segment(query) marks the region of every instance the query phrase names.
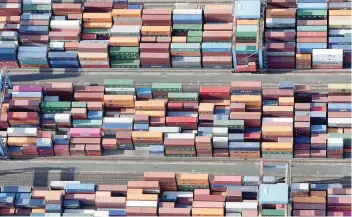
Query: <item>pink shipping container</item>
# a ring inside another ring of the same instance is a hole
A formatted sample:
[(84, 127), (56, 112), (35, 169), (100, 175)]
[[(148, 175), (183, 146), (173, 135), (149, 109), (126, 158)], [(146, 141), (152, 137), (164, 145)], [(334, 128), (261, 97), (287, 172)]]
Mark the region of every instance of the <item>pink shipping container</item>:
[(326, 215), (326, 211), (324, 210), (293, 210), (293, 216), (310, 216), (308, 217), (315, 216), (324, 216)]
[(93, 138), (97, 138), (101, 137), (101, 129), (99, 128), (71, 128), (70, 131), (70, 136), (73, 138), (77, 137), (78, 138), (86, 137)]
[(164, 207), (160, 207), (159, 209), (158, 216), (190, 216), (191, 214), (191, 209), (187, 208), (180, 208)]

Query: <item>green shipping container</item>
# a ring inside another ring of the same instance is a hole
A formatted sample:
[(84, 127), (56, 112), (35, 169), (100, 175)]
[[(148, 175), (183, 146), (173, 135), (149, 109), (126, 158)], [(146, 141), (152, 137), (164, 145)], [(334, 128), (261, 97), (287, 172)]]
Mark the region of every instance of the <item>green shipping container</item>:
[(41, 109), (43, 113), (53, 113), (65, 111), (70, 111), (71, 109), (71, 102), (41, 102)]
[(262, 216), (285, 216), (285, 210), (268, 209), (267, 209), (262, 209)]
[(187, 37), (187, 43), (201, 43), (202, 41), (202, 37)]
[(257, 32), (236, 32), (236, 38), (256, 38), (257, 36)]
[(135, 88), (105, 88), (105, 94), (108, 95), (135, 95)]
[(327, 32), (328, 29), (327, 26), (297, 26), (297, 32)]
[(130, 79), (105, 79), (104, 82), (104, 87), (107, 88), (114, 88), (121, 87), (119, 88), (127, 87), (125, 88), (130, 87), (134, 87), (134, 80)]
[(169, 101), (198, 101), (198, 93), (193, 93), (189, 92), (185, 93), (184, 92), (176, 93), (170, 93), (169, 91), (168, 96)]
[(202, 37), (202, 31), (190, 31), (187, 33), (187, 37)]
[(137, 60), (111, 60), (111, 67), (114, 68), (140, 68), (140, 60), (136, 59)]
[(41, 5), (31, 4), (29, 5), (23, 5), (23, 12), (51, 12), (51, 4), (43, 4)]
[(72, 108), (86, 108), (87, 106), (87, 102), (72, 102), (72, 106), (71, 104)]
[(139, 55), (139, 47), (110, 47), (109, 54), (110, 52), (110, 55)]
[(111, 35), (110, 34), (110, 29), (90, 29), (84, 28), (83, 31), (84, 34), (97, 34), (107, 36)]
[(176, 32), (180, 32), (197, 31), (201, 31), (203, 26), (202, 24), (173, 24), (173, 30)]
[(19, 61), (21, 65), (22, 64), (27, 64), (31, 65), (36, 64), (48, 64), (48, 61), (45, 59), (37, 59), (35, 60), (21, 60)]
[(352, 143), (352, 134), (350, 133), (329, 133), (328, 136), (328, 138), (343, 138), (343, 145), (346, 147), (350, 147)]
[(297, 9), (297, 17), (304, 16), (327, 16), (328, 12), (327, 10), (323, 9)]
[(155, 92), (182, 92), (182, 83), (152, 83), (152, 91)]
[(102, 126), (102, 120), (73, 120), (72, 125), (73, 123), (73, 127), (78, 128), (101, 128)]
[(242, 131), (244, 131), (244, 121), (242, 120), (214, 120), (214, 127), (227, 127), (228, 129), (232, 129)]

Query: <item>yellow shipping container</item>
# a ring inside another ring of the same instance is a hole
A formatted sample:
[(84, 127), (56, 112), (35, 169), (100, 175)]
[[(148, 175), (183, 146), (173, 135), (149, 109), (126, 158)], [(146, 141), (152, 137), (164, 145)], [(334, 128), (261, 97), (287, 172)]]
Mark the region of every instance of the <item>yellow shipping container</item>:
[(171, 54), (172, 55), (177, 56), (175, 55), (180, 56), (199, 56), (197, 57), (201, 56), (201, 53), (199, 52), (176, 52), (172, 51)]
[(149, 110), (164, 111), (165, 109), (165, 103), (162, 101), (136, 101), (135, 104), (135, 109), (138, 110)]
[(150, 117), (165, 117), (165, 111), (157, 111), (141, 110), (136, 110), (135, 115), (148, 115)]
[(343, 133), (344, 131), (344, 129), (342, 128), (328, 128), (328, 133)]
[(293, 127), (291, 126), (262, 126), (262, 135), (265, 136), (276, 136), (287, 137), (291, 137), (293, 134)]
[(296, 60), (299, 61), (307, 60), (310, 61), (311, 59), (311, 54), (296, 54)]
[(294, 106), (294, 97), (279, 97), (279, 106)]
[(112, 27), (112, 22), (85, 22), (84, 24), (84, 28), (92, 28), (101, 29), (99, 28), (103, 29), (110, 28)]
[(142, 35), (149, 36), (165, 35), (170, 36), (171, 34), (171, 26), (143, 26), (142, 25), (141, 30)]
[(214, 113), (214, 109), (215, 107), (214, 103), (200, 103), (199, 106), (198, 110), (199, 114), (212, 114)]
[(156, 194), (137, 194), (127, 193), (127, 200), (138, 201), (157, 201), (158, 199), (158, 195)]
[(222, 208), (192, 208), (192, 216), (224, 216), (224, 209)]
[(236, 21), (237, 25), (257, 25), (259, 24), (259, 20), (238, 20)]
[(351, 93), (351, 88), (352, 88), (351, 84), (347, 84), (342, 83), (338, 84), (328, 84), (328, 89), (329, 93), (338, 93), (342, 92), (347, 93)]
[(147, 140), (151, 141), (155, 140), (156, 141), (162, 140), (163, 136), (163, 133), (161, 132), (152, 132), (136, 131), (132, 131), (132, 137), (133, 141)]
[(329, 10), (329, 16), (352, 16), (352, 10)]
[(173, 36), (172, 39), (172, 43), (186, 43), (187, 41), (187, 37), (185, 36)]
[(194, 174), (182, 173), (177, 176), (177, 183), (181, 185), (204, 185), (208, 186), (209, 184), (208, 174)]
[(139, 37), (110, 37), (109, 44), (111, 46), (117, 46), (134, 47), (139, 47)]
[(137, 17), (141, 17), (142, 13), (142, 9), (113, 9), (112, 12), (112, 17), (128, 17), (132, 18), (132, 17), (136, 18)]
[(276, 151), (292, 151), (293, 149), (293, 143), (287, 142), (262, 142), (262, 150), (271, 151), (269, 150)]
[(111, 22), (112, 20), (112, 18), (111, 13), (83, 13), (83, 21), (88, 22)]
[(127, 189), (127, 194), (143, 194), (143, 189)]
[(262, 99), (261, 95), (231, 95), (231, 103), (245, 103), (247, 108), (260, 108), (262, 104)]

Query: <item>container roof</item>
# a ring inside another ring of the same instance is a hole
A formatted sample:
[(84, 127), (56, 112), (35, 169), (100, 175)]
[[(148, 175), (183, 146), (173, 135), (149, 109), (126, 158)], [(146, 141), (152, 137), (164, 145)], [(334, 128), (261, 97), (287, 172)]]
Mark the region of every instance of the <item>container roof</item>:
[(288, 204), (288, 185), (283, 183), (278, 183), (280, 184), (264, 184), (260, 185), (259, 200), (260, 203), (263, 204)]
[(234, 17), (239, 18), (249, 19), (250, 18), (255, 19), (259, 19), (261, 15), (260, 8), (261, 10), (261, 4), (260, 0), (241, 0), (235, 2), (234, 13), (233, 12)]

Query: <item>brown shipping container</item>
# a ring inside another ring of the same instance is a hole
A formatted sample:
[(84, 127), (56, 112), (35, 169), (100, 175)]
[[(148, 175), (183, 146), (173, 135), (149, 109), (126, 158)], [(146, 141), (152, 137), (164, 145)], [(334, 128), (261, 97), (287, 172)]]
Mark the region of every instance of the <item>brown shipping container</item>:
[(148, 52), (153, 53), (168, 53), (170, 50), (169, 44), (165, 43), (140, 43), (140, 51), (148, 53)]
[(327, 38), (325, 37), (297, 37), (297, 42), (300, 43), (325, 43), (327, 42)]

